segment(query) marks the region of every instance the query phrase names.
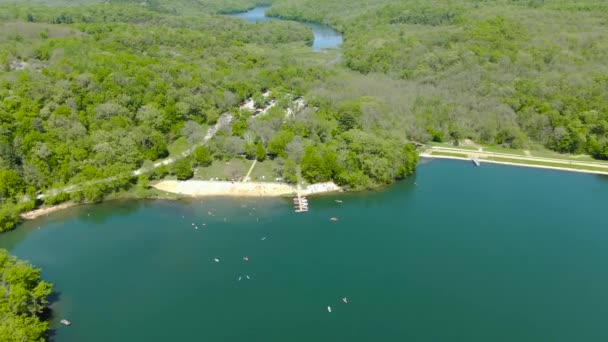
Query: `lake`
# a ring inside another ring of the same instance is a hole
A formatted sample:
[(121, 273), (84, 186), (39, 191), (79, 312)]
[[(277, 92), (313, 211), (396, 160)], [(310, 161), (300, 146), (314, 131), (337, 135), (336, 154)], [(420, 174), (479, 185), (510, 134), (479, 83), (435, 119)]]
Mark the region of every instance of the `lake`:
[[(314, 36), (314, 41), (312, 47), (313, 51), (321, 51), (325, 49), (338, 49), (342, 43), (342, 35), (338, 32), (327, 26), (319, 23), (309, 22), (299, 22), (302, 24), (312, 29)], [(229, 15), (251, 22), (264, 22), (270, 20), (280, 20), (282, 19), (267, 17), (265, 13), (269, 6), (259, 6), (245, 12), (235, 13)]]
[[(608, 269), (608, 227), (604, 216), (608, 199), (608, 177), (483, 164), (479, 167), (461, 161), (437, 160), (420, 165), (416, 175), (382, 191), (324, 196), (310, 199), (310, 213), (294, 214), (290, 199), (211, 199), (183, 201), (115, 202), (76, 208), (23, 224), (15, 231), (0, 235), (0, 246), (44, 269), (41, 276), (54, 284), (59, 296), (54, 308), (55, 341), (319, 341), (531, 341), (608, 341)], [(67, 327), (57, 325), (60, 318), (68, 318), (73, 324)]]

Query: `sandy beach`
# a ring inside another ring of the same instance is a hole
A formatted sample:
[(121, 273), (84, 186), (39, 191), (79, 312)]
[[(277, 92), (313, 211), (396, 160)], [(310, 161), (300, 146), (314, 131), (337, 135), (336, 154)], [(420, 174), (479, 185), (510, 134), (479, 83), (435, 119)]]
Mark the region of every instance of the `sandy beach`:
[[(239, 182), (217, 181), (202, 181), (194, 180), (182, 181), (166, 180), (153, 185), (154, 188), (170, 193), (194, 197), (217, 196), (252, 197), (277, 197), (297, 194), (297, 187), (295, 186), (283, 183), (259, 182)], [(42, 217), (61, 210), (76, 206), (78, 204), (71, 202), (40, 208), (20, 214), (21, 218), (25, 220), (31, 220)], [(328, 182), (309, 185), (300, 191), (301, 195), (308, 195), (342, 191), (342, 189), (333, 182)]]
[(20, 214), (21, 218), (27, 220), (31, 220), (62, 210), (75, 206), (76, 204), (72, 202), (64, 203), (52, 206), (45, 207), (37, 209), (27, 212)]
[[(172, 193), (195, 197), (212, 196), (231, 196), (254, 197), (275, 197), (293, 195), (297, 193), (297, 189), (295, 186), (283, 183), (261, 182), (240, 182), (192, 180), (184, 181), (166, 180), (153, 185), (156, 189)], [(305, 195), (341, 191), (339, 187), (332, 182), (309, 185), (301, 190), (301, 194)]]

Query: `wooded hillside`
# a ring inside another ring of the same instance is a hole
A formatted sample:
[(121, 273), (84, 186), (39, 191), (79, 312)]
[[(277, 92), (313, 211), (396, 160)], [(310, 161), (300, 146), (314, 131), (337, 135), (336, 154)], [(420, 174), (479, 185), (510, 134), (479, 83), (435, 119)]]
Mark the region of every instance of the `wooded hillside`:
[(318, 93), (335, 101), (364, 94), (371, 95), (381, 93), (387, 96), (372, 96), (378, 107), (391, 113), (393, 125), (406, 131), (409, 136), (420, 141), (446, 141), (467, 137), (480, 142), (518, 148), (530, 148), (538, 144), (562, 153), (587, 153), (601, 159), (608, 159), (608, 64), (608, 6), (605, 2), (592, 0), (567, 1), (563, 0), (528, 1), (508, 0), (487, 1), (467, 0), (446, 1), (390, 0), (367, 1), (361, 0), (281, 0), (274, 4), (269, 13), (276, 16), (326, 22), (344, 33), (344, 60), (346, 67), (368, 77), (343, 76)]

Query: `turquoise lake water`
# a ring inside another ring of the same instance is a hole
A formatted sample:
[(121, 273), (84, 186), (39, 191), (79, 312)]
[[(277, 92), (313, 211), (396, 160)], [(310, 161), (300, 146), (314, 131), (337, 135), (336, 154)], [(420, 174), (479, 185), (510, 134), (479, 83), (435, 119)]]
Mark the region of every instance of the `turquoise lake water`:
[[(23, 224), (15, 231), (0, 235), (0, 246), (42, 268), (43, 277), (54, 284), (58, 294), (54, 308), (55, 341), (459, 341), (473, 342), (502, 341), (608, 341), (608, 247), (608, 227), (605, 216), (608, 199), (608, 177), (533, 169), (437, 160), (420, 165), (415, 176), (382, 191), (310, 198), (310, 213), (294, 214), (290, 199), (213, 199), (182, 201), (116, 202), (76, 208)], [(67, 328), (56, 323), (65, 317), (74, 323)]]
[[(314, 41), (312, 47), (313, 51), (321, 51), (325, 49), (338, 49), (342, 43), (343, 39), (340, 33), (325, 25), (319, 23), (309, 22), (302, 22), (300, 23), (312, 29), (314, 36)], [(231, 16), (243, 19), (252, 22), (264, 22), (270, 20), (281, 20), (279, 19), (265, 16), (265, 12), (270, 6), (259, 6), (245, 12), (231, 14)]]

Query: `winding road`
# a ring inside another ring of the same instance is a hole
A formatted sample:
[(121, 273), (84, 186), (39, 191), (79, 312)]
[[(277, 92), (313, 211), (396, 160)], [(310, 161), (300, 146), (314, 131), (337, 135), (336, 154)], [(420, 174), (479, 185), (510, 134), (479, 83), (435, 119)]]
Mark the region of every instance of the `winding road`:
[[(131, 172), (131, 176), (136, 176), (160, 167), (174, 163), (175, 161), (190, 156), (196, 148), (205, 144), (221, 129), (231, 124), (232, 116), (228, 113), (221, 115), (214, 126), (210, 127), (202, 141), (193, 145), (188, 149), (177, 156), (154, 163), (152, 167), (135, 170)], [(103, 183), (106, 183), (117, 180), (119, 176), (115, 176), (107, 178), (95, 180), (50, 190), (37, 196), (37, 199), (42, 199), (51, 196), (55, 196), (61, 193), (69, 193), (81, 190), (85, 186)]]

